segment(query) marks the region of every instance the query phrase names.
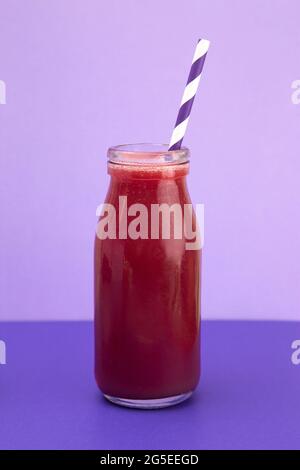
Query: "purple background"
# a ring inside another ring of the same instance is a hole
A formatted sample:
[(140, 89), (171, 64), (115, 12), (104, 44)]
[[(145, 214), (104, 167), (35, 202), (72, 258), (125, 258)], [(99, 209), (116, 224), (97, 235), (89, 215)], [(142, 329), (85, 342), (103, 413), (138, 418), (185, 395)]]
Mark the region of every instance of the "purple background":
[(185, 142), (192, 150), (192, 166), (189, 181), (193, 202), (203, 202), (206, 207), (206, 219), (203, 297), (203, 314), (207, 318), (299, 319), (300, 296), (299, 177), (300, 168), (299, 145), (300, 107), (291, 102), (291, 83), (300, 77), (300, 2), (296, 0), (246, 0), (168, 1), (24, 0), (0, 0), (0, 77), (7, 85), (7, 105), (0, 105), (0, 212), (1, 216), (0, 273), (0, 319), (87, 319), (92, 317), (92, 250), (96, 206), (103, 201), (108, 183), (106, 172), (106, 148), (113, 143), (169, 140), (198, 36), (210, 39), (211, 45)]

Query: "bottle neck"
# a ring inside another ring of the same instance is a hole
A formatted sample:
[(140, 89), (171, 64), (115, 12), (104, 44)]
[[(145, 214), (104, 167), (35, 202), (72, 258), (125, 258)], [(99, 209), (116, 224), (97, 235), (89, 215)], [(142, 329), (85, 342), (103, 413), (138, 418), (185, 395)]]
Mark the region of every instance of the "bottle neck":
[(125, 165), (108, 162), (108, 174), (110, 174), (112, 178), (128, 181), (145, 180), (172, 180), (185, 177), (189, 172), (189, 162), (179, 164), (169, 165), (131, 165), (125, 164)]

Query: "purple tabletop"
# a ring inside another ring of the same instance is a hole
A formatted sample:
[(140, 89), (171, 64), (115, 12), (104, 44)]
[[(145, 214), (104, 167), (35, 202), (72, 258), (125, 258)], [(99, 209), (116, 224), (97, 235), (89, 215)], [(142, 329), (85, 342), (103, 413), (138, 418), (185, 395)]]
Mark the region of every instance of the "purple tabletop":
[(7, 365), (0, 365), (0, 449), (244, 449), (298, 449), (300, 445), (300, 367), (291, 363), (291, 343), (300, 337), (299, 322), (263, 322), (209, 321), (203, 322), (202, 335), (202, 376), (199, 387), (192, 399), (176, 407), (154, 411), (131, 410), (110, 404), (103, 399), (95, 384), (93, 376), (93, 337), (92, 322), (0, 323), (0, 339), (6, 341), (7, 355)]

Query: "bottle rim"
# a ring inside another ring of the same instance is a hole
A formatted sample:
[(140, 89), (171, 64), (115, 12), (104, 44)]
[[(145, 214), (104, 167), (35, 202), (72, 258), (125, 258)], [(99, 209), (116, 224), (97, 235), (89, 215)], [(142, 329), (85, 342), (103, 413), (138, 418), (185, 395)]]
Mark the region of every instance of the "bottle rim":
[(176, 150), (168, 150), (168, 144), (154, 143), (137, 143), (135, 144), (123, 144), (110, 147), (107, 153), (108, 161), (113, 164), (151, 166), (164, 165), (164, 166), (168, 165), (181, 164), (189, 162), (190, 154), (189, 149), (186, 147)]

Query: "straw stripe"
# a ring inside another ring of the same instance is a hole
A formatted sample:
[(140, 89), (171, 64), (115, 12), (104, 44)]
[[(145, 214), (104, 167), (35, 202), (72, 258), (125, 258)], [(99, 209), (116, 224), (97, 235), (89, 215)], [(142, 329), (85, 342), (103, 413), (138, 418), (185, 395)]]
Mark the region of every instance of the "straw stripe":
[(206, 54), (200, 58), (193, 63), (190, 70), (189, 76), (187, 82), (187, 84), (196, 78), (199, 74), (199, 70), (201, 71), (203, 67), (206, 56)]
[(209, 48), (210, 43), (209, 41), (204, 39), (200, 39), (197, 44), (192, 62), (193, 63), (205, 54), (206, 54)]
[(169, 149), (171, 150), (175, 150), (172, 147), (180, 142), (180, 145), (186, 130), (189, 118), (188, 116), (187, 118), (178, 125), (175, 128), (173, 132), (171, 140)]
[(193, 103), (200, 81), (201, 75), (209, 45), (209, 41), (204, 39), (200, 39), (197, 44), (192, 63), (186, 86), (182, 97), (181, 104), (169, 146), (169, 150), (175, 150), (180, 149), (186, 130)]
[(188, 101), (195, 96), (199, 83), (201, 76), (200, 74), (198, 77), (197, 77), (186, 85), (183, 96), (181, 101), (181, 105)]
[(192, 107), (194, 99), (194, 95), (190, 100), (185, 103), (180, 107), (179, 111), (175, 125), (175, 130), (177, 126), (188, 118), (190, 114)]

